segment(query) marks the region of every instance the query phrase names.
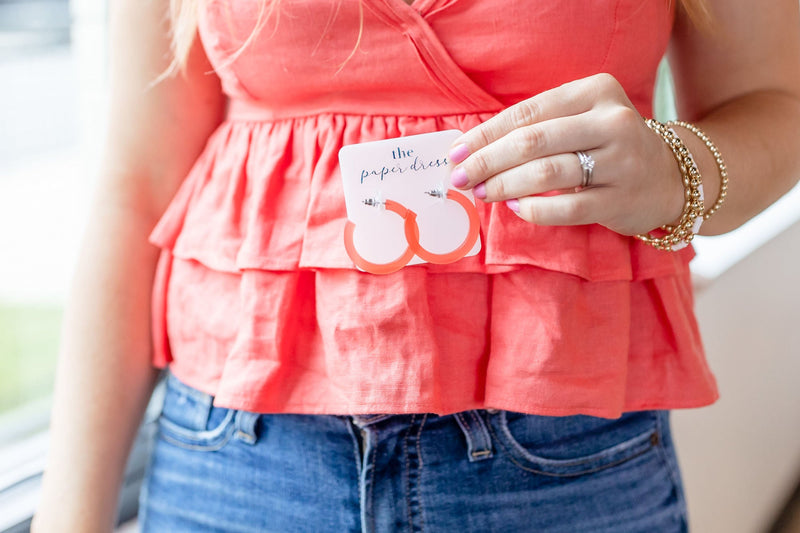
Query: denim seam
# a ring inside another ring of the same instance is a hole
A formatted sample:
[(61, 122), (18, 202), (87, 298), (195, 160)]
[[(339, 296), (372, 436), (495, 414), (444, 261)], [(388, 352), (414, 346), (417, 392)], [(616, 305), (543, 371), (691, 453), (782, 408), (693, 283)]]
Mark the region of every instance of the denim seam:
[(188, 440), (211, 440), (216, 438), (223, 434), (227, 430), (234, 418), (235, 414), (235, 410), (229, 410), (218, 426), (210, 430), (193, 430), (185, 428), (162, 415), (159, 420), (159, 424), (168, 431), (180, 437), (184, 437)]
[(413, 521), (411, 501), (411, 477), (410, 462), (408, 450), (408, 440), (414, 423), (416, 419), (417, 414), (412, 414), (411, 420), (405, 434), (403, 441), (403, 447), (406, 478), (406, 492), (405, 496), (406, 502), (406, 508), (409, 531), (412, 531), (413, 525)]
[[(509, 450), (496, 433), (494, 428), (490, 426), (489, 429), (493, 434), (499, 445), (503, 449), (508, 460), (524, 471), (551, 477), (564, 478), (581, 476), (604, 470), (624, 463), (632, 460), (646, 453), (652, 449), (653, 445), (647, 447), (630, 456), (626, 456), (618, 460), (594, 468), (566, 474), (544, 471), (529, 467), (522, 464), (515, 458), (513, 452)], [(565, 466), (575, 466), (581, 463), (577, 463), (573, 465), (562, 465)], [(647, 437), (652, 439), (652, 433)]]
[(512, 435), (507, 423), (507, 419), (504, 415), (499, 422), (502, 433), (510, 444), (513, 445), (515, 450), (527, 460), (545, 465), (551, 465), (555, 467), (574, 467), (600, 460), (605, 456), (611, 456), (626, 448), (630, 448), (650, 440), (652, 445), (652, 440), (658, 429), (656, 416), (653, 421), (655, 427), (653, 431), (642, 433), (610, 447), (598, 451), (586, 456), (574, 459), (549, 459), (544, 457), (540, 457), (530, 452), (517, 442), (516, 438)]
[(357, 470), (360, 479), (360, 476), (362, 464), (361, 447), (359, 444), (359, 439), (355, 432), (354, 424), (350, 420), (346, 418), (342, 418), (342, 419), (351, 437), (354, 447), (354, 456), (356, 463)]
[(197, 451), (206, 451), (208, 452), (217, 451), (221, 449), (230, 441), (233, 434), (232, 430), (227, 433), (222, 440), (212, 445), (204, 445), (187, 443), (174, 438), (167, 434), (160, 432), (160, 437), (167, 442), (174, 445), (185, 449)]
[[(416, 430), (416, 435), (411, 435), (415, 428), (418, 415), (413, 414), (410, 422), (403, 439), (403, 447), (405, 458), (406, 484), (406, 511), (409, 531), (416, 532), (420, 532), (424, 531), (424, 522), (422, 514), (422, 505), (419, 487), (422, 467), (421, 446), (420, 442), (424, 425), (427, 419), (427, 414), (423, 414)], [(409, 450), (409, 441), (415, 438), (414, 449), (416, 453), (414, 469), (412, 472), (411, 457)]]
[[(371, 508), (373, 499), (375, 473), (375, 469), (377, 453), (377, 449), (370, 449), (371, 456), (370, 482), (368, 486), (365, 486), (365, 500), (364, 504), (365, 513), (364, 518), (366, 518), (368, 523), (362, 524), (362, 528), (368, 528), (366, 529), (369, 533), (375, 531), (375, 521), (374, 510)], [(374, 441), (372, 448), (376, 448), (377, 442), (377, 433), (376, 431)], [(369, 436), (368, 434), (367, 442), (369, 442)], [(365, 451), (368, 449), (365, 445)]]
[[(359, 518), (363, 517), (361, 512), (364, 502), (362, 497), (361, 484), (362, 464), (363, 458), (361, 454), (362, 445), (359, 444), (359, 438), (355, 433), (356, 430), (360, 431), (351, 418), (342, 415), (340, 418), (343, 422), (349, 434), (350, 434), (354, 449), (354, 457), (356, 465), (357, 489), (359, 508)], [(366, 447), (364, 443), (362, 447)]]
[(359, 427), (363, 428), (394, 416), (390, 414), (378, 414), (374, 415), (353, 415), (353, 419), (355, 424)]
[(680, 509), (678, 517), (685, 531), (688, 531), (688, 511), (679, 474), (675, 469), (673, 464), (668, 456), (664, 441), (666, 437), (664, 429), (665, 429), (661, 415), (657, 419), (657, 426), (659, 437), (658, 443), (656, 446), (659, 457), (664, 464), (666, 468), (676, 494)]
[(469, 426), (469, 423), (466, 421), (461, 412), (456, 412), (455, 415), (467, 428), (468, 430)]
[(423, 462), (421, 447), (421, 435), (427, 419), (427, 414), (423, 414), (423, 417), (420, 423), (416, 441), (418, 466), (417, 485), (416, 494), (419, 511), (419, 531), (423, 532), (425, 528), (424, 525), (424, 516), (422, 500), (422, 494), (419, 488), (421, 485), (422, 480), (421, 480), (424, 463)]

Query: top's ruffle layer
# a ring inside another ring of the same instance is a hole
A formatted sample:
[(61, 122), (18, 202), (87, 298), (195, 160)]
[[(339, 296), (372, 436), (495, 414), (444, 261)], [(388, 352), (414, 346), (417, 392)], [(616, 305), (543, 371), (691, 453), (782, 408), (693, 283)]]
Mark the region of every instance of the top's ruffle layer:
[[(430, 117), (361, 116), (328, 113), (280, 120), (226, 120), (217, 128), (152, 234), (151, 241), (179, 258), (196, 260), (217, 271), (234, 272), (250, 269), (285, 271), (300, 269), (355, 269), (342, 244), (346, 213), (337, 151), (345, 145), (450, 129), (467, 130), (490, 118), (491, 112)], [(689, 248), (677, 253), (658, 251), (634, 239), (617, 234), (599, 225), (564, 227), (537, 226), (521, 220), (502, 204), (478, 204), (482, 222), (482, 253), (449, 265), (426, 265), (435, 271), (500, 273), (526, 265), (572, 274), (591, 281), (648, 279), (683, 272), (694, 251)]]

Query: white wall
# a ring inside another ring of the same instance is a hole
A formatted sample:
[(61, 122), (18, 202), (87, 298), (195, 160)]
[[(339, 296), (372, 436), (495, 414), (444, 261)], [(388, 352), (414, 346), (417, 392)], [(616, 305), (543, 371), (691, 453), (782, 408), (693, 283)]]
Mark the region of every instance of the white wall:
[(696, 410), (675, 411), (673, 419), (678, 450), (686, 485), (692, 531), (702, 533), (759, 533), (765, 531), (800, 478), (800, 275), (800, 222), (796, 222), (785, 231), (719, 276), (698, 292), (696, 308), (710, 363), (718, 379), (722, 398), (714, 406)]

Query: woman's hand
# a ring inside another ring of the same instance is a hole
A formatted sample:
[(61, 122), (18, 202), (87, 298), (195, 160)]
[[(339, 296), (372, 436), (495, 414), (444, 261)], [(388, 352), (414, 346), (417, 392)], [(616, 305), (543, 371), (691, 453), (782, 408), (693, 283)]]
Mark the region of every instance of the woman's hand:
[[(683, 206), (684, 191), (680, 172), (673, 154), (660, 137), (648, 128), (615, 78), (608, 74), (599, 74), (557, 87), (512, 106), (461, 136), (450, 151), (450, 161), (458, 164), (450, 175), (453, 185), (462, 189), (472, 188), (475, 196), (487, 202), (505, 201), (524, 220), (541, 225), (573, 225), (599, 223), (618, 233), (629, 235), (646, 232), (679, 219)], [(581, 189), (582, 169), (576, 151), (588, 153), (595, 161), (590, 188)], [(554, 191), (562, 194), (542, 195)]]

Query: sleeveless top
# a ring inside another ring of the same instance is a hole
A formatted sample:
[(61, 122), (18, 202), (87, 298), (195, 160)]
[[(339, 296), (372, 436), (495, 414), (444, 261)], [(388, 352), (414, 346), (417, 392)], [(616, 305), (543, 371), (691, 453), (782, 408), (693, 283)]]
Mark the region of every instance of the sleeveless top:
[(448, 129), (469, 130), (506, 107), (562, 83), (604, 71), (616, 76), (641, 114), (649, 117), (657, 67), (671, 34), (673, 13), (668, 0), (416, 0), (409, 6), (402, 0), (283, 0), (246, 46), (259, 16), (259, 0), (209, 0), (200, 13), (199, 37), (229, 100), (226, 119), (216, 128), (150, 238), (162, 251), (153, 292), (154, 365), (169, 366), (180, 379), (215, 396), (216, 405), (259, 412), (347, 414), (433, 412), (441, 414), (476, 408), (493, 408), (547, 415), (585, 414), (612, 418), (629, 410), (702, 406), (718, 398), (715, 380), (706, 363), (695, 317), (688, 263), (694, 251), (662, 252), (600, 226), (544, 227), (524, 222), (502, 204), (480, 203), (482, 251), (450, 265), (413, 265), (387, 276), (359, 272), (345, 253), (343, 238), (346, 214), (337, 154), (343, 145)]

